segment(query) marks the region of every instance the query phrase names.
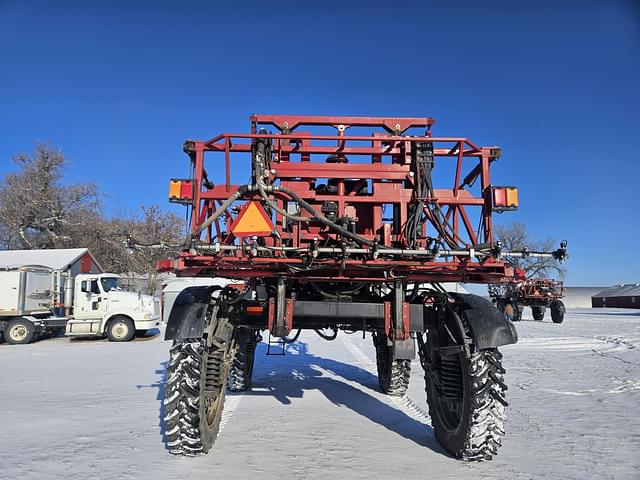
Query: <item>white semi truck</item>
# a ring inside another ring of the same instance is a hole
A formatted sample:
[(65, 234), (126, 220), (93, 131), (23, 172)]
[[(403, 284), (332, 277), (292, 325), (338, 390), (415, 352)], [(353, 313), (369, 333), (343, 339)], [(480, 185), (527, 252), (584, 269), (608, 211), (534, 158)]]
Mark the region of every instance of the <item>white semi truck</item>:
[[(121, 290), (119, 284), (120, 276), (111, 273), (93, 274), (78, 274), (73, 278), (68, 276), (64, 282), (59, 282), (55, 272), (44, 267), (30, 266), (17, 268), (0, 271), (0, 332), (4, 332), (5, 341), (12, 344), (23, 344), (28, 343), (45, 334), (64, 330), (68, 336), (107, 336), (110, 341), (122, 342), (131, 340), (137, 331), (142, 331), (158, 327), (160, 323), (160, 302), (152, 296)], [(52, 314), (55, 298), (64, 298), (65, 317), (59, 317)], [(64, 295), (56, 291), (59, 284), (64, 284)]]

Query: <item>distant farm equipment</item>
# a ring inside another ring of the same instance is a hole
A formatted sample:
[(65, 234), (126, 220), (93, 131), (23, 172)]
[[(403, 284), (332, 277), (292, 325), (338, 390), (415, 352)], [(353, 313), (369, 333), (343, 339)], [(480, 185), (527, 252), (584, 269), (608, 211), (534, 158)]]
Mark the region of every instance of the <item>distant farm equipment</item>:
[(488, 286), (489, 295), (498, 309), (503, 312), (510, 306), (513, 321), (521, 321), (524, 307), (530, 307), (535, 321), (543, 321), (546, 310), (550, 310), (551, 318), (554, 323), (562, 323), (565, 315), (565, 306), (561, 300), (564, 296), (563, 282), (551, 279), (524, 279), (524, 272), (515, 271), (519, 279), (503, 284), (493, 284)]

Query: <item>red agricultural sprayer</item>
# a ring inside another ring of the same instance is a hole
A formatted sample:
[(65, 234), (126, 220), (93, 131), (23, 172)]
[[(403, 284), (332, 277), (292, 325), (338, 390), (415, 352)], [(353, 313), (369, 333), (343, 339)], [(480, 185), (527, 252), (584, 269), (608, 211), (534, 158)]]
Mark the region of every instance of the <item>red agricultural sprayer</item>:
[(544, 319), (546, 308), (550, 309), (551, 318), (554, 323), (563, 323), (566, 308), (561, 299), (565, 292), (563, 282), (554, 279), (538, 278), (531, 278), (527, 279), (523, 270), (515, 269), (515, 275), (514, 279), (506, 283), (488, 285), (488, 292), (491, 299), (499, 310), (504, 312), (507, 308), (511, 309), (513, 321), (518, 321), (522, 319), (522, 314), (525, 307), (530, 307), (534, 321), (540, 321)]
[[(436, 437), (453, 456), (469, 460), (492, 458), (501, 442), (506, 403), (500, 346), (517, 342), (515, 327), (487, 300), (474, 295), (448, 292), (441, 282), (501, 283), (514, 277), (505, 256), (544, 256), (565, 259), (566, 243), (554, 252), (506, 252), (493, 236), (491, 213), (517, 209), (518, 197), (515, 187), (492, 185), (489, 169), (501, 154), (498, 147), (480, 147), (466, 138), (432, 136), (433, 119), (275, 115), (251, 115), (249, 133), (224, 133), (206, 141), (187, 141), (183, 147), (190, 159), (191, 177), (171, 180), (169, 200), (189, 206), (191, 232), (176, 259), (160, 262), (160, 269), (188, 277), (220, 277), (242, 281), (226, 286), (200, 286), (183, 289), (171, 306), (165, 337), (173, 340), (165, 399), (167, 445), (174, 454), (207, 453), (217, 436), (226, 388), (241, 390), (250, 387), (256, 345), (263, 331), (286, 342), (303, 329), (311, 329), (327, 340), (335, 339), (340, 330), (370, 332), (376, 350), (379, 382), (384, 393), (403, 396), (408, 386), (410, 363), (417, 350), (424, 371), (429, 408)], [(232, 169), (240, 168), (247, 180), (241, 184), (231, 184)]]

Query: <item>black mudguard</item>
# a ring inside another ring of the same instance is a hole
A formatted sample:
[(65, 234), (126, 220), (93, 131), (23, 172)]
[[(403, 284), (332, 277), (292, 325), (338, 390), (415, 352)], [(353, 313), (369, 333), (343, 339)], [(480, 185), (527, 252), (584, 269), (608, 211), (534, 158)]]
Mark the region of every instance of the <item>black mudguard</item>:
[(189, 287), (180, 292), (174, 303), (168, 319), (165, 334), (165, 340), (178, 340), (190, 338), (201, 338), (204, 332), (207, 309), (211, 301), (211, 297), (214, 290), (221, 289), (217, 286), (196, 286)]
[(513, 323), (506, 318), (488, 299), (472, 294), (449, 293), (456, 301), (457, 310), (465, 323), (469, 326), (475, 344), (478, 349), (482, 350), (516, 343), (518, 339), (517, 332)]

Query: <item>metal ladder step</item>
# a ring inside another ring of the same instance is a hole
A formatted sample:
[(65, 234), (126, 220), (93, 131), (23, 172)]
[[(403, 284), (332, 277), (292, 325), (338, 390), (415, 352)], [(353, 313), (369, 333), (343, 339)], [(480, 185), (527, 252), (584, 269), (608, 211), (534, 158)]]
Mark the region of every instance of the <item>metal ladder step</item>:
[[(285, 354), (286, 343), (284, 338), (278, 337), (273, 337), (269, 331), (269, 335), (267, 345), (267, 349), (266, 356), (284, 356)], [(271, 351), (276, 350), (273, 352)]]

